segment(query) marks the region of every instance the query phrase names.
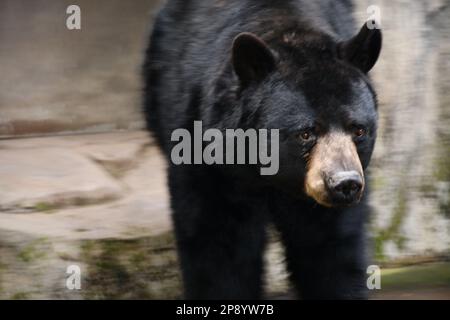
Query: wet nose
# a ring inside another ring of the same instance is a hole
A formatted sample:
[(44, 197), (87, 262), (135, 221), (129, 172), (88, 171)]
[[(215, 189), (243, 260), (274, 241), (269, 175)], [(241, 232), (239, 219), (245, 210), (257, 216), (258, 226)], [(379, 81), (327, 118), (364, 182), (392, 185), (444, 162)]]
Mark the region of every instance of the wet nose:
[(355, 171), (346, 171), (337, 173), (329, 177), (327, 184), (332, 197), (336, 202), (348, 204), (352, 203), (358, 200), (363, 187), (363, 183), (361, 175)]

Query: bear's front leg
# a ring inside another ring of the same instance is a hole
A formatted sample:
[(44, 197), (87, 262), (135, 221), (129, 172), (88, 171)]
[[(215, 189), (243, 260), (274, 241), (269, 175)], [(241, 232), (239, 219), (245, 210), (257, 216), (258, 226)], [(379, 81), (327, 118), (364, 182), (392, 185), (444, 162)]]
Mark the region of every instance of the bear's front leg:
[(366, 268), (364, 257), (362, 253), (361, 240), (353, 236), (346, 239), (337, 240), (332, 243), (325, 243), (321, 246), (317, 247), (310, 247), (306, 246), (301, 248), (296, 252), (292, 252), (288, 253), (288, 260), (292, 269), (293, 277), (302, 298), (307, 299), (367, 299), (366, 276)]
[(287, 262), (292, 281), (302, 299), (367, 299), (367, 294), (366, 278), (367, 280), (366, 268), (364, 220), (366, 212), (360, 208), (354, 208), (342, 210), (335, 210), (315, 207), (314, 210), (307, 210), (303, 204), (303, 210), (297, 210), (292, 207), (288, 208), (284, 211), (275, 213), (275, 221), (286, 249)]
[(241, 194), (219, 173), (212, 168), (192, 167), (171, 167), (169, 173), (169, 182), (179, 260), (181, 265), (185, 295), (185, 299), (257, 299), (261, 297), (263, 261), (262, 257), (265, 241), (264, 225), (266, 220), (264, 210), (255, 210), (250, 198)]

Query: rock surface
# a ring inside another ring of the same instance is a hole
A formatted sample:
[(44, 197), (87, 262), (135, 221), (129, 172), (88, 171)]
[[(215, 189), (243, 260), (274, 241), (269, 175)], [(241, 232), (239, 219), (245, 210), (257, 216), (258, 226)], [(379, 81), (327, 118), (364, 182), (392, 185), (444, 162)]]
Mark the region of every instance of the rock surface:
[[(0, 141), (0, 171), (2, 176), (0, 198), (0, 298), (12, 299), (33, 298), (45, 299), (52, 298), (76, 299), (89, 298), (161, 298), (176, 297), (180, 292), (180, 284), (171, 229), (165, 180), (164, 161), (145, 131), (83, 136), (73, 136)], [(67, 268), (71, 265), (78, 265), (82, 271), (82, 291), (66, 289)], [(121, 281), (129, 283), (128, 290)]]
[(40, 210), (68, 205), (74, 205), (84, 203), (95, 203), (119, 198), (122, 192), (121, 186), (104, 171), (100, 169), (85, 157), (69, 149), (57, 148), (35, 148), (31, 149), (2, 150), (0, 160), (0, 209), (5, 212), (20, 212), (34, 210)]

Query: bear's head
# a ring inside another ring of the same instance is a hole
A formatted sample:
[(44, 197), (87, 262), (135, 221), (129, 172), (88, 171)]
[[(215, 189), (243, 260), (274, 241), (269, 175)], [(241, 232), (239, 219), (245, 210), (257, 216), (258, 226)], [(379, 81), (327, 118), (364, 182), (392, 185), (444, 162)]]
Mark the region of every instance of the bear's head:
[(351, 39), (339, 42), (322, 33), (311, 31), (300, 33), (289, 30), (265, 40), (251, 33), (241, 33), (235, 38), (232, 49), (232, 64), (239, 83), (238, 98), (244, 114), (252, 116), (245, 117), (243, 126), (259, 129), (279, 129), (280, 141), (279, 148), (280, 170), (273, 178), (276, 183), (292, 193), (306, 196), (327, 207), (344, 206), (358, 203), (362, 196), (365, 185), (364, 173), (369, 163), (375, 143), (377, 127), (377, 106), (376, 97), (367, 74), (377, 61), (381, 48), (381, 33), (379, 29), (371, 29), (364, 25), (360, 32)]

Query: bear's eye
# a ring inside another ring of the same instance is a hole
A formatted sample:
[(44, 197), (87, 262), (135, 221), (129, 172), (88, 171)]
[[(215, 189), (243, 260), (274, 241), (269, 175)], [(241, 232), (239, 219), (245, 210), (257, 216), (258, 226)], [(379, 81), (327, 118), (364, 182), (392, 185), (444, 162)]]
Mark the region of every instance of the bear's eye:
[(364, 137), (367, 133), (366, 129), (361, 127), (356, 127), (354, 130), (354, 135), (356, 138), (360, 138)]
[(299, 134), (299, 137), (302, 141), (307, 142), (312, 140), (314, 135), (314, 130), (312, 129), (308, 129), (303, 131)]
[(304, 140), (309, 140), (311, 136), (310, 132), (304, 132), (301, 134), (301, 138)]

